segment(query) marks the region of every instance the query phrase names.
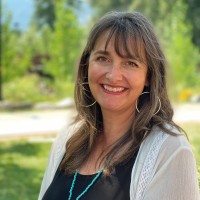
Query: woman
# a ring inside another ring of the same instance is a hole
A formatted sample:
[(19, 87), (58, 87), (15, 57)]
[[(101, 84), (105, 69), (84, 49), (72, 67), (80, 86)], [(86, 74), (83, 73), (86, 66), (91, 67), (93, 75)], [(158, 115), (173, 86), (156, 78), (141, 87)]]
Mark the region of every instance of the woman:
[(150, 200), (199, 200), (198, 184), (194, 157), (190, 145), (178, 126), (172, 121), (173, 111), (167, 95), (166, 84), (166, 67), (165, 58), (151, 24), (144, 16), (136, 12), (111, 12), (106, 15), (95, 24), (90, 33), (87, 43), (80, 60), (75, 90), (75, 102), (78, 114), (73, 126), (69, 130), (58, 137), (52, 147), (48, 164), (41, 188), (39, 199), (48, 200), (66, 199), (99, 200), (137, 200), (141, 199)]

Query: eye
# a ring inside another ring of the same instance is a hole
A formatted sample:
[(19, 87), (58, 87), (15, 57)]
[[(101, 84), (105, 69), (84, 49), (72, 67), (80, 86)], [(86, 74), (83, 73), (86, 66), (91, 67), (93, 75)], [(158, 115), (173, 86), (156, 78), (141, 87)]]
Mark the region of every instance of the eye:
[(97, 61), (102, 62), (109, 62), (109, 59), (103, 56), (100, 56), (96, 58)]
[(127, 61), (126, 63), (125, 61), (125, 66), (134, 67), (138, 67), (138, 64), (136, 62), (132, 61)]

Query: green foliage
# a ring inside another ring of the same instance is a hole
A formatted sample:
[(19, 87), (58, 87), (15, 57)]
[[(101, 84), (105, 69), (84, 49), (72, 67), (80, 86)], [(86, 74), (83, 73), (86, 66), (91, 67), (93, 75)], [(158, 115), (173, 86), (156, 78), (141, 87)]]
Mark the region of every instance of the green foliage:
[[(36, 76), (25, 76), (24, 78), (20, 77), (16, 78), (11, 81), (8, 82), (3, 85), (3, 88), (7, 88), (4, 91), (4, 98), (9, 101), (14, 103), (19, 102), (32, 102), (43, 101), (47, 99), (45, 92), (42, 92), (40, 86), (40, 79)], [(42, 81), (41, 84), (42, 86)]]
[[(197, 49), (193, 44), (191, 38), (191, 28), (190, 24), (186, 23), (186, 15), (187, 5), (182, 2), (184, 1), (179, 0), (174, 4), (173, 8), (169, 14), (161, 21), (157, 22), (157, 27), (162, 40), (170, 67), (169, 73), (172, 77), (169, 77), (171, 85), (176, 94), (178, 94), (186, 88), (193, 88), (199, 86), (200, 75), (197, 69), (198, 64), (200, 61), (199, 57), (199, 53)], [(173, 87), (175, 83), (176, 87)]]
[(3, 85), (4, 91), (4, 98), (10, 102), (16, 103), (27, 102), (32, 103), (44, 101), (48, 101), (52, 102), (60, 100), (60, 99), (73, 96), (74, 84), (73, 82), (61, 80), (56, 80), (55, 82), (51, 82), (47, 80), (42, 79), (37, 76), (33, 75), (25, 75), (27, 76), (15, 78), (11, 81), (6, 83)]
[[(2, 63), (3, 85), (3, 98), (15, 101), (21, 101), (29, 99), (34, 102), (42, 100), (56, 99), (58, 97), (63, 97), (63, 94), (68, 95), (68, 90), (70, 90), (69, 95), (71, 96), (73, 90), (66, 87), (65, 82), (72, 82), (74, 79), (75, 67), (78, 63), (81, 49), (85, 36), (86, 28), (80, 25), (76, 15), (79, 4), (78, 0), (61, 0), (57, 1), (37, 0), (35, 2), (36, 7), (34, 16), (35, 26), (28, 27), (29, 29), (22, 33), (17, 30), (10, 29), (10, 24), (13, 15), (3, 10), (2, 37)], [(200, 80), (200, 76), (197, 68), (200, 62), (198, 49), (192, 43), (192, 37), (194, 41), (194, 31), (198, 29), (199, 25), (197, 17), (198, 8), (195, 8), (193, 14), (191, 9), (199, 4), (195, 0), (191, 1), (183, 0), (172, 0), (166, 1), (154, 0), (150, 1), (146, 0), (142, 1), (138, 0), (96, 1), (90, 0), (91, 4), (95, 7), (100, 15), (108, 11), (115, 10), (138, 10), (151, 18), (157, 30), (166, 53), (170, 66), (170, 83), (173, 89), (173, 94), (184, 93), (185, 89), (196, 88), (192, 91), (199, 91)], [(38, 55), (46, 55), (50, 57), (50, 60), (42, 60), (43, 71), (50, 74), (54, 77), (54, 83), (44, 82), (51, 92), (45, 92), (36, 89), (41, 81), (41, 78), (27, 78), (26, 75), (29, 69), (33, 67), (33, 58)], [(31, 90), (33, 93), (31, 96)]]
[(2, 25), (2, 65), (3, 83), (10, 81), (16, 78), (16, 77), (20, 77), (27, 73), (28, 69), (32, 66), (32, 59), (33, 55), (40, 53), (42, 50), (41, 38), (37, 34), (35, 28), (33, 27), (29, 29), (25, 32), (21, 33), (16, 30), (11, 29), (10, 26), (12, 15), (8, 13), (7, 14), (5, 13), (4, 15), (5, 19), (3, 24)]
[[(64, 0), (60, 0), (55, 3), (55, 16), (56, 14), (55, 30), (49, 36), (49, 44), (48, 46), (51, 59), (50, 61), (45, 63), (46, 67), (46, 71), (50, 72), (52, 74), (56, 77), (66, 79), (66, 77), (73, 77), (75, 67), (79, 59), (81, 39), (82, 39), (82, 34), (81, 36), (82, 31), (78, 23), (77, 17), (75, 16), (73, 8), (68, 5), (66, 5)], [(48, 35), (44, 36), (48, 38)]]
[(150, 0), (152, 1), (146, 0), (141, 1), (139, 0), (133, 0), (129, 7), (129, 10), (134, 10), (142, 12), (143, 14), (152, 20), (154, 24), (155, 24), (162, 21), (166, 18), (166, 16), (170, 15), (171, 11), (176, 3), (177, 2), (181, 0), (170, 0), (166, 1), (156, 0)]
[(200, 1), (198, 0), (185, 0), (185, 1), (188, 5), (187, 16), (187, 20), (192, 26), (192, 39), (194, 43), (199, 49), (200, 51), (200, 36), (199, 38), (200, 32), (200, 16), (199, 18), (200, 14)]
[(66, 80), (56, 80), (54, 84), (55, 89), (56, 93), (56, 96), (58, 100), (66, 97), (73, 97), (74, 95), (74, 86), (75, 86), (73, 81), (68, 80), (64, 81)]
[[(34, 0), (34, 7), (35, 5), (34, 14), (32, 19), (32, 23), (39, 31), (44, 28), (49, 28), (52, 30), (54, 30), (54, 26), (56, 21), (56, 6), (57, 0)], [(78, 9), (80, 5), (80, 4), (79, 0), (64, 0), (66, 1), (58, 0), (66, 5), (69, 5), (76, 9)]]
[(10, 29), (10, 25), (12, 18), (12, 17), (11, 13), (10, 13), (5, 10), (4, 14), (3, 12), (4, 18), (4, 20), (2, 24), (2, 28), (1, 49), (2, 53), (1, 58), (2, 59), (1, 61), (3, 77), (3, 81), (6, 81), (10, 79), (10, 77), (14, 77), (19, 76), (22, 72), (23, 74), (23, 69), (19, 68), (18, 70), (14, 70), (13, 68), (14, 64), (18, 62), (16, 54), (17, 54), (16, 48), (15, 48), (17, 45), (17, 40), (18, 36), (17, 33), (11, 30)]
[(45, 26), (52, 29), (52, 30), (54, 29), (55, 17), (55, 13), (54, 0), (36, 0), (34, 1), (35, 5), (35, 10), (32, 22), (36, 27), (39, 30), (45, 27)]
[[(73, 95), (73, 87), (71, 83), (74, 78), (75, 67), (79, 61), (80, 49), (84, 32), (80, 26), (73, 6), (75, 3), (66, 4), (66, 0), (61, 0), (59, 1), (51, 1), (53, 5), (53, 11), (55, 16), (54, 23), (54, 29), (50, 28), (50, 25), (45, 27), (45, 23), (41, 18), (41, 23), (44, 26), (39, 30), (34, 26), (29, 27), (26, 31), (20, 33), (10, 28), (10, 24), (12, 18), (11, 14), (4, 12), (3, 14), (4, 20), (2, 26), (3, 31), (2, 36), (2, 57), (3, 79), (3, 99), (15, 102), (26, 101), (36, 102), (39, 101), (58, 100), (58, 98), (62, 98)], [(38, 77), (34, 76), (28, 76), (30, 68), (34, 70), (38, 67), (32, 62), (36, 56), (42, 56), (44, 55), (50, 56), (50, 60), (43, 59), (40, 64), (44, 73), (48, 73), (54, 77), (55, 82), (49, 82)], [(41, 3), (40, 6), (45, 6), (45, 0), (37, 0)], [(45, 85), (46, 89), (42, 88), (41, 84)], [(47, 12), (42, 14), (47, 15)]]
[(91, 5), (95, 8), (97, 13), (96, 12), (96, 17), (102, 16), (104, 14), (113, 10), (128, 10), (129, 5), (131, 4), (132, 0), (109, 0), (111, 1), (103, 0), (99, 1), (93, 0), (91, 0), (89, 1)]
[(14, 63), (14, 66), (20, 67), (24, 69), (23, 73), (22, 75), (26, 74), (28, 70), (28, 69), (32, 68), (33, 64), (33, 57), (36, 55), (40, 54), (44, 54), (45, 52), (43, 51), (42, 40), (41, 36), (38, 34), (35, 28), (36, 27), (31, 27), (19, 37), (18, 40), (16, 48), (17, 53), (18, 57), (18, 63)]

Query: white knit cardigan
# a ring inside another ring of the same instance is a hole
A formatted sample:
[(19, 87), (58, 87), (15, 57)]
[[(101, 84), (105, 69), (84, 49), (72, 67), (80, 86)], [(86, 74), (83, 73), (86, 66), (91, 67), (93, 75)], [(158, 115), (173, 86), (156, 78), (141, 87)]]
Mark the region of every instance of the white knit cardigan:
[[(133, 200), (200, 200), (198, 182), (195, 159), (190, 146), (185, 136), (178, 133), (176, 129), (172, 130), (177, 132), (180, 136), (172, 136), (163, 132), (157, 127), (155, 127), (141, 145), (135, 162), (132, 171), (130, 189), (130, 199)], [(64, 132), (58, 136), (52, 146), (45, 174), (42, 183), (38, 200), (41, 200), (53, 179), (56, 171), (64, 155), (66, 142), (73, 133), (74, 131), (74, 127), (70, 127), (67, 133)]]

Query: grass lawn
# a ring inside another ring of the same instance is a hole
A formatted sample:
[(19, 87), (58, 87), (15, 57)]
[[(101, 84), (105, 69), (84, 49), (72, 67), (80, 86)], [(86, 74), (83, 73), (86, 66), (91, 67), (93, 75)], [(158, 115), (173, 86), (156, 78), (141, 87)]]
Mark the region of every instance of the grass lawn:
[[(20, 140), (16, 141), (1, 141), (0, 144), (0, 200), (36, 200), (38, 196), (40, 186), (50, 149), (51, 143), (47, 142), (31, 142), (27, 140)], [(200, 124), (193, 124), (182, 124), (182, 126), (187, 133), (193, 148), (197, 162), (198, 171), (200, 175), (200, 133), (199, 135), (200, 128)]]
[(22, 141), (6, 141), (0, 142), (0, 200), (36, 200), (38, 196), (40, 186), (47, 160), (51, 144), (49, 143), (35, 143), (24, 140)]

